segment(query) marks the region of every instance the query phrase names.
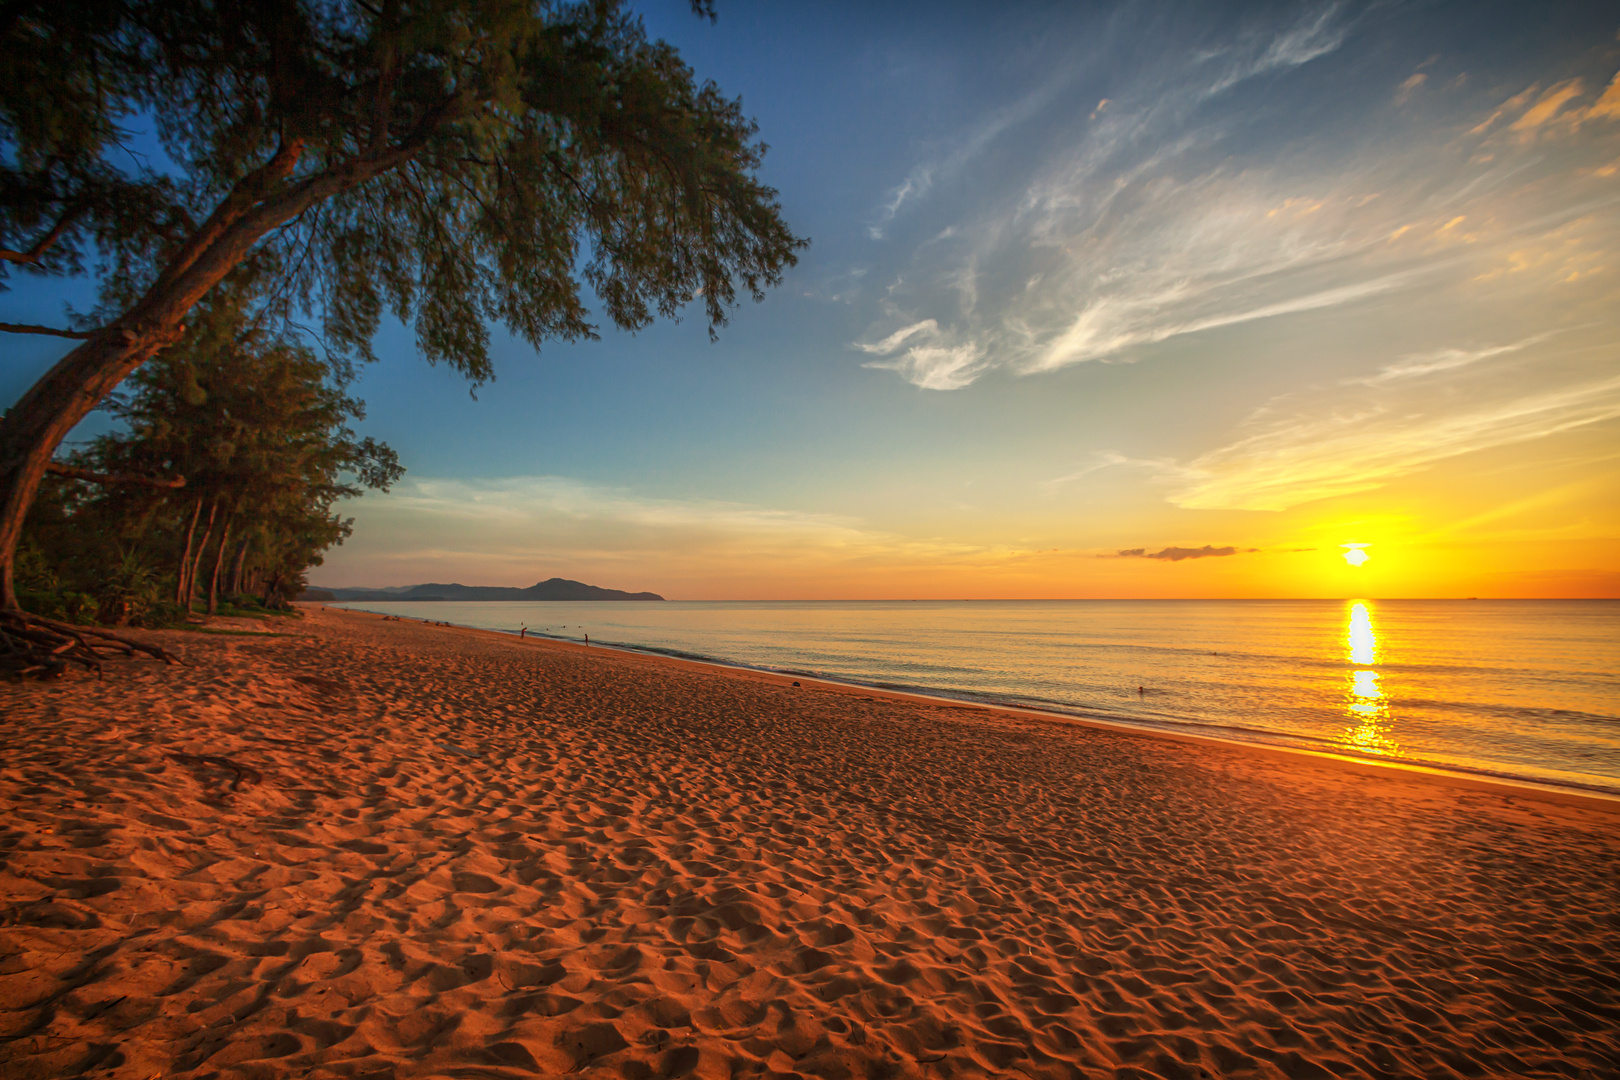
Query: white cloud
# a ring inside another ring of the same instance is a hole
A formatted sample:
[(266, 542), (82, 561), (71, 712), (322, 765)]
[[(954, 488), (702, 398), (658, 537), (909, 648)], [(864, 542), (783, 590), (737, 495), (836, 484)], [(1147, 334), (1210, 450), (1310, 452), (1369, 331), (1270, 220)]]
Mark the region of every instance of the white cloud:
[[(936, 344), (943, 336), (936, 321), (929, 318), (898, 329), (876, 342), (866, 343), (856, 342), (854, 347), (865, 352), (890, 358), (865, 362), (864, 367), (898, 371), (909, 381), (922, 388), (940, 390), (958, 389), (971, 383), (985, 367), (984, 349), (973, 341), (957, 344)], [(907, 347), (906, 342), (919, 342)]]
[(1380, 278), (1324, 290), (1247, 309), (1240, 307), (1182, 321), (1164, 316), (1189, 306), (1184, 301), (1220, 288), (1219, 281), (1197, 286), (1183, 282), (1160, 293), (1123, 298), (1105, 297), (1093, 302), (1072, 325), (1023, 369), (1027, 372), (1050, 371), (1070, 364), (1112, 356), (1134, 346), (1162, 341), (1176, 336), (1266, 318), (1335, 306), (1390, 291), (1408, 278), (1409, 274), (1391, 274)]
[(785, 576), (888, 566), (989, 565), (1021, 553), (951, 541), (904, 537), (868, 527), (854, 518), (714, 500), (658, 498), (552, 475), (481, 480), (406, 478), (388, 494), (371, 495), (353, 507), (358, 521), (354, 537), (331, 551), (316, 578), (325, 583), (407, 584), (431, 580), (458, 580), (464, 584), (525, 585), (552, 575), (570, 576), (612, 587), (665, 590), (665, 582), (721, 581), (763, 570)]
[(825, 546), (849, 542), (862, 534), (850, 519), (769, 509), (734, 503), (651, 498), (623, 489), (597, 486), (562, 477), (544, 476), (484, 480), (406, 479), (390, 494), (368, 497), (366, 505), (392, 514), (445, 524), (456, 530), (475, 527), (485, 538), (513, 525), (528, 536), (527, 527), (546, 521), (553, 536), (572, 532), (580, 522), (605, 533), (595, 544), (639, 550), (650, 533), (700, 538), (749, 539), (750, 543), (768, 543), (779, 537), (792, 544), (812, 542)]
[(978, 345), (971, 342), (955, 346), (918, 346), (893, 359), (867, 362), (864, 367), (897, 371), (910, 382), (924, 389), (941, 390), (956, 390), (971, 384), (986, 367), (984, 349)]
[(1047, 495), (1054, 494), (1066, 486), (1104, 469), (1115, 467), (1129, 467), (1143, 469), (1155, 480), (1172, 479), (1189, 479), (1193, 476), (1188, 469), (1167, 458), (1146, 459), (1134, 458), (1114, 452), (1106, 451), (1095, 453), (1093, 462), (1069, 473), (1041, 482), (1040, 487)]
[(855, 347), (865, 352), (878, 355), (888, 355), (894, 352), (906, 341), (919, 334), (932, 338), (938, 335), (938, 322), (933, 319), (925, 319), (897, 330), (877, 342), (871, 343), (856, 343)]
[(1339, 388), (1323, 388), (1316, 396), (1277, 399), (1249, 419), (1243, 438), (1196, 458), (1188, 466), (1190, 479), (1171, 492), (1171, 502), (1188, 509), (1283, 510), (1309, 501), (1374, 489), (1400, 476), (1461, 454), (1538, 439), (1585, 425), (1620, 418), (1620, 376), (1525, 393), (1517, 384), (1465, 385), (1452, 378), (1465, 364), (1404, 373), (1401, 396), (1389, 394), (1387, 384), (1372, 384), (1358, 396)]
[[(1417, 98), (1413, 91), (1441, 84), (1438, 71), (1414, 70), (1398, 94), (1410, 106), (1389, 120), (1389, 82), (1332, 89), (1289, 74), (1301, 108), (1359, 90), (1378, 102), (1386, 115), (1344, 135), (1304, 134), (1292, 100), (1269, 104), (1279, 135), (1255, 125), (1255, 102), (1224, 91), (1267, 73), (1286, 73), (1346, 46), (1356, 17), (1352, 8), (1315, 5), (1280, 25), (1252, 26), (1210, 47), (1165, 42), (1145, 62), (1126, 68), (1107, 62), (1105, 35), (1094, 63), (1116, 72), (1106, 84), (1051, 82), (960, 140), (974, 150), (932, 165), (928, 202), (900, 199), (911, 214), (931, 214), (921, 242), (880, 298), (889, 325), (930, 326), (930, 337), (905, 342), (914, 355), (857, 346), (892, 359), (872, 366), (893, 370), (919, 387), (958, 390), (997, 367), (1028, 375), (1091, 361), (1140, 359), (1150, 346), (1224, 327), (1378, 301), (1381, 310), (1409, 310), (1423, 293), (1457, 302), (1468, 283), (1516, 272), (1520, 298), (1612, 268), (1615, 224), (1607, 178), (1620, 146), (1618, 81), (1599, 96), (1578, 78), (1530, 88), (1499, 107), (1482, 105), (1454, 80)], [(980, 174), (962, 167), (994, 142), (1000, 194), (986, 197)], [(1577, 238), (1554, 235), (1586, 214)], [(1547, 153), (1548, 139), (1585, 140)], [(1042, 125), (1017, 126), (1039, 113)]]
[(1296, 67), (1340, 48), (1350, 28), (1338, 20), (1340, 4), (1330, 4), (1306, 13), (1298, 22), (1269, 37), (1260, 33), (1250, 34), (1242, 45), (1224, 53), (1229, 62), (1225, 70), (1204, 92), (1204, 96), (1214, 96), (1243, 81), (1280, 68)]
[(1543, 333), (1510, 344), (1471, 349), (1449, 347), (1425, 353), (1409, 355), (1392, 364), (1382, 367), (1377, 374), (1369, 377), (1347, 380), (1345, 382), (1373, 385), (1411, 377), (1454, 370), (1486, 359), (1519, 351), (1549, 338), (1552, 333)]
[(994, 111), (951, 142), (950, 148), (936, 158), (914, 166), (905, 178), (887, 192), (877, 211), (877, 222), (867, 228), (872, 240), (885, 239), (888, 224), (894, 220), (908, 201), (915, 201), (929, 194), (937, 177), (953, 177), (986, 152), (994, 141), (1006, 131), (1031, 118), (1047, 106), (1065, 86), (1073, 81), (1074, 71), (1064, 70), (1011, 105)]
[(886, 224), (893, 220), (908, 199), (924, 195), (932, 185), (933, 167), (928, 165), (919, 165), (898, 185), (889, 192), (880, 209), (877, 223), (868, 227), (869, 236), (874, 240), (883, 240)]

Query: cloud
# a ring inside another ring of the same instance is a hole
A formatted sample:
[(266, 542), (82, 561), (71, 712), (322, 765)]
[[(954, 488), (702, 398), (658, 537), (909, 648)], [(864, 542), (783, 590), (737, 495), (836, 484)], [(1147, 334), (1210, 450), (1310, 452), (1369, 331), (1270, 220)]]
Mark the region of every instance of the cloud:
[(1375, 489), (1399, 477), (1458, 455), (1537, 439), (1620, 417), (1620, 377), (1545, 385), (1572, 371), (1535, 372), (1535, 381), (1472, 378), (1471, 365), (1479, 363), (1478, 357), (1453, 364), (1413, 365), (1397, 381), (1369, 379), (1358, 394), (1342, 385), (1276, 399), (1250, 417), (1240, 438), (1187, 464), (1188, 480), (1171, 490), (1170, 501), (1187, 509), (1283, 510), (1306, 502)]
[(924, 195), (932, 185), (933, 167), (928, 165), (919, 165), (903, 181), (889, 192), (880, 208), (877, 223), (868, 227), (869, 236), (874, 240), (882, 240), (886, 236), (886, 224), (893, 220), (908, 199)]
[(866, 352), (879, 355), (889, 355), (896, 351), (906, 341), (921, 333), (929, 338), (937, 337), (939, 329), (937, 321), (933, 319), (925, 319), (897, 330), (875, 343), (856, 343), (854, 347)]
[(1347, 384), (1375, 385), (1396, 380), (1454, 370), (1494, 357), (1517, 352), (1549, 338), (1554, 335), (1550, 332), (1535, 335), (1518, 342), (1502, 345), (1471, 349), (1448, 347), (1426, 353), (1408, 355), (1393, 364), (1383, 366), (1375, 376), (1346, 380)]
[[(1113, 356), (1137, 345), (1156, 343), (1181, 335), (1268, 318), (1336, 306), (1388, 292), (1410, 278), (1411, 274), (1398, 273), (1248, 308), (1239, 306), (1221, 311), (1217, 294), (1227, 284), (1213, 278), (1197, 285), (1181, 281), (1161, 291), (1101, 298), (1082, 311), (1075, 322), (1022, 369), (1027, 373), (1054, 370), (1071, 364)], [(1190, 314), (1197, 309), (1199, 299), (1218, 309), (1201, 317)], [(1165, 315), (1178, 309), (1190, 316), (1180, 320)]]
[[(1069, 68), (1107, 72), (1107, 77), (1053, 79), (961, 137), (958, 154), (928, 161), (927, 202), (912, 197), (909, 179), (886, 204), (918, 216), (912, 251), (893, 248), (895, 288), (866, 294), (882, 308), (870, 337), (930, 323), (931, 335), (879, 353), (886, 361), (872, 364), (927, 389), (960, 390), (997, 368), (1028, 376), (1089, 362), (1132, 362), (1214, 330), (1352, 308), (1394, 312), (1445, 292), (1448, 304), (1463, 301), (1463, 285), (1524, 267), (1520, 297), (1611, 268), (1612, 209), (1597, 209), (1609, 191), (1598, 182), (1619, 158), (1620, 75), (1596, 96), (1590, 75), (1537, 83), (1502, 103), (1439, 69), (1436, 57), (1408, 73), (1396, 95), (1401, 111), (1340, 108), (1341, 100), (1388, 100), (1387, 74), (1355, 77), (1338, 68), (1331, 86), (1309, 75), (1309, 62), (1350, 46), (1360, 9), (1332, 4), (1255, 17), (1243, 28), (1190, 14), (1149, 53), (1133, 54), (1135, 14), (1118, 12), (1095, 39), (1095, 55), (1073, 58)], [(1557, 267), (1524, 261), (1586, 215)], [(1278, 80), (1275, 87), (1237, 87), (1263, 76)]]
[(1070, 473), (1041, 482), (1040, 486), (1050, 495), (1065, 486), (1103, 469), (1118, 466), (1141, 468), (1158, 478), (1188, 478), (1187, 470), (1169, 458), (1147, 459), (1132, 458), (1115, 452), (1108, 451), (1095, 454), (1096, 461)]
[(1317, 6), (1315, 11), (1307, 11), (1296, 23), (1270, 35), (1263, 31), (1251, 33), (1238, 46), (1214, 54), (1228, 56), (1228, 63), (1222, 74), (1203, 91), (1204, 96), (1216, 95), (1244, 81), (1278, 69), (1297, 67), (1338, 49), (1343, 43), (1349, 27), (1338, 19), (1341, 4)]
[(850, 518), (800, 513), (719, 501), (651, 498), (624, 489), (603, 487), (561, 477), (541, 476), (482, 480), (417, 478), (405, 480), (390, 494), (369, 497), (363, 507), (460, 536), (487, 550), (509, 547), (524, 551), (583, 539), (590, 550), (641, 552), (668, 544), (681, 550), (693, 547), (762, 550), (803, 545), (830, 548), (869, 544), (871, 540)]
[[(1149, 553), (1143, 548), (1118, 550), (1118, 557), (1135, 557), (1178, 562), (1190, 559), (1231, 556), (1240, 553), (1236, 546), (1215, 547), (1207, 544), (1199, 548), (1175, 547), (1166, 547), (1157, 552)], [(1259, 549), (1247, 549), (1252, 553)]]
[(1582, 121), (1590, 121), (1608, 118), (1620, 118), (1620, 72), (1617, 72), (1601, 96), (1582, 116)]
[[(853, 344), (860, 351), (891, 358), (866, 362), (864, 367), (898, 371), (914, 384), (927, 389), (946, 390), (956, 389), (971, 383), (984, 366), (984, 350), (975, 343), (937, 344), (944, 337), (936, 320), (928, 319), (897, 329), (877, 342)], [(917, 342), (907, 348), (906, 342)]]
[(1586, 94), (1586, 82), (1580, 77), (1565, 79), (1542, 92), (1539, 84), (1533, 84), (1504, 102), (1469, 132), (1475, 135), (1485, 134), (1500, 120), (1517, 113), (1518, 117), (1505, 130), (1523, 142), (1541, 135), (1565, 136), (1595, 122), (1620, 118), (1620, 71), (1611, 77), (1603, 92), (1590, 105), (1582, 106), (1576, 100)]
[[(1036, 117), (1076, 80), (1077, 65), (1066, 65), (1055, 75), (1007, 107), (995, 110), (955, 139), (944, 154), (914, 166), (907, 176), (886, 193), (868, 230), (873, 240), (885, 239), (888, 226), (907, 204), (928, 195), (936, 180), (954, 176), (985, 153), (1004, 133)], [(1197, 60), (1207, 62), (1217, 57), (1225, 61), (1211, 81), (1192, 91), (1197, 98), (1211, 97), (1264, 73), (1299, 66), (1339, 48), (1349, 28), (1339, 17), (1341, 3), (1318, 6), (1287, 27), (1253, 29), (1232, 47), (1203, 53)], [(1097, 119), (1113, 101), (1105, 96), (1089, 112), (1088, 119)]]
[(956, 346), (918, 346), (893, 359), (867, 362), (863, 367), (898, 371), (910, 382), (921, 388), (936, 390), (956, 390), (971, 384), (987, 366), (983, 348), (972, 342)]
[(1394, 98), (1394, 102), (1397, 106), (1406, 104), (1417, 90), (1427, 81), (1426, 73), (1418, 72), (1407, 78), (1400, 86)]
[[(1379, 274), (1361, 283), (1314, 283), (1301, 276), (1281, 295), (1254, 287), (1258, 279), (1299, 270), (1303, 263), (1332, 256), (1338, 245), (1316, 243), (1297, 234), (1297, 214), (1270, 214), (1291, 195), (1256, 191), (1251, 180), (1221, 168), (1171, 181), (1177, 163), (1219, 138), (1220, 122), (1183, 128), (1201, 103), (1257, 75), (1299, 66), (1340, 46), (1348, 29), (1337, 5), (1318, 6), (1281, 27), (1253, 26), (1225, 46), (1194, 54), (1144, 88), (1130, 86), (1096, 101), (1074, 143), (1034, 177), (1015, 204), (976, 223), (955, 222), (930, 234), (949, 241), (899, 294), (948, 289), (955, 318), (916, 312), (910, 322), (955, 326), (949, 340), (931, 341), (929, 350), (884, 366), (922, 387), (953, 390), (967, 385), (991, 367), (1008, 366), (1024, 374), (1115, 355), (1133, 347), (1224, 325), (1341, 304), (1394, 287)], [(964, 138), (961, 153), (924, 171), (930, 177), (952, 176), (993, 141), (1042, 111), (1066, 83), (1052, 80)], [(889, 200), (885, 207), (899, 207), (914, 186), (908, 179)], [(1256, 225), (1282, 238), (1280, 244), (1255, 244)], [(1090, 257), (1067, 258), (1083, 242)]]
[(330, 551), (318, 577), (325, 583), (407, 584), (424, 580), (458, 580), (467, 584), (524, 584), (557, 574), (617, 587), (670, 591), (669, 582), (721, 582), (762, 571), (777, 579), (822, 574), (881, 573), (884, 568), (956, 567), (968, 572), (1000, 566), (1030, 555), (1023, 549), (896, 535), (843, 515), (811, 513), (716, 500), (658, 498), (552, 475), (495, 479), (407, 478), (386, 494), (372, 494), (353, 508), (358, 522), (353, 538)]
[(1577, 77), (1558, 84), (1548, 90), (1509, 127), (1512, 131), (1528, 131), (1548, 123), (1569, 100), (1581, 94), (1584, 88), (1581, 80)]
[(915, 165), (905, 178), (888, 192), (878, 208), (877, 222), (867, 228), (873, 241), (886, 238), (888, 225), (898, 216), (907, 202), (922, 199), (933, 188), (936, 177), (949, 178), (958, 174), (969, 164), (986, 152), (993, 142), (1010, 128), (1030, 119), (1048, 105), (1056, 94), (1073, 79), (1073, 72), (1062, 71), (1008, 107), (996, 110), (955, 140), (953, 145), (942, 157)]

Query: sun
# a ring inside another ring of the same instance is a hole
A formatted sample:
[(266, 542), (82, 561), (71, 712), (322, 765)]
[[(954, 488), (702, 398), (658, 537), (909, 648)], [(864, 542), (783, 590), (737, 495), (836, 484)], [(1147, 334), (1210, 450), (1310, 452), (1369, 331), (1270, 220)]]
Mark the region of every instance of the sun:
[(1370, 557), (1365, 549), (1371, 545), (1363, 543), (1347, 543), (1340, 546), (1346, 549), (1343, 556), (1346, 562), (1353, 567), (1359, 567), (1366, 563)]

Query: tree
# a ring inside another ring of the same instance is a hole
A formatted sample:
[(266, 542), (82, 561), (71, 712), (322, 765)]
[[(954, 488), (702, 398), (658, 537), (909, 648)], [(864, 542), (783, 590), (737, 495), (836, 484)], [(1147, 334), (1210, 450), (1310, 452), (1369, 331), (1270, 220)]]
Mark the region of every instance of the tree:
[[(364, 418), (363, 403), (347, 395), (332, 371), (309, 348), (250, 321), (251, 283), (239, 275), (195, 308), (185, 338), (136, 371), (126, 383), (130, 393), (114, 396), (107, 410), (124, 422), (122, 430), (99, 437), (76, 463), (99, 475), (185, 477), (181, 490), (105, 485), (93, 504), (107, 507), (119, 533), (138, 520), (141, 535), (151, 531), (154, 516), (165, 518), (171, 534), (163, 560), (174, 568), (174, 600), (189, 610), (199, 593), (207, 598), (210, 614), (215, 610), (231, 537), (257, 540), (258, 562), (275, 552), (304, 561), (281, 572), (289, 582), (319, 558), (320, 549), (347, 536), (349, 524), (331, 512), (335, 502), (367, 489), (385, 490), (404, 473), (394, 451), (371, 438), (358, 438), (346, 423)], [(325, 537), (315, 548), (290, 541), (294, 538)]]
[[(331, 369), (308, 347), (250, 321), (252, 279), (240, 274), (193, 309), (185, 338), (137, 370), (104, 406), (122, 425), (73, 455), (46, 487), (29, 518), (24, 540), (34, 557), (22, 584), (41, 592), (29, 599), (69, 617), (97, 609), (100, 621), (116, 623), (170, 620), (203, 597), (213, 613), (222, 594), (236, 594), (257, 580), (265, 603), (274, 604), (297, 590), (305, 568), (320, 561), (320, 551), (348, 535), (350, 523), (332, 511), (337, 501), (369, 488), (386, 490), (403, 472), (392, 449), (369, 438), (358, 438), (348, 423), (363, 418), (363, 403), (349, 396)], [(184, 478), (185, 484), (119, 483), (114, 478)]]
[[(384, 309), (414, 324), (421, 354), (461, 370), (476, 384), (490, 377), (486, 318), (533, 342), (594, 336), (579, 285), (591, 285), (607, 318), (631, 330), (702, 297), (712, 336), (743, 288), (759, 300), (804, 244), (783, 223), (775, 192), (754, 178), (764, 152), (754, 124), (710, 82), (700, 83), (668, 44), (649, 40), (622, 0), (259, 0), (77, 0), (19, 0), (0, 11), (0, 137), (10, 149), (0, 170), (0, 264), (39, 273), (76, 273), (87, 256), (99, 258), (105, 288), (94, 328), (2, 327), (84, 338), (0, 420), (0, 608), (16, 609), (13, 563), (26, 512), (61, 438), (135, 369), (183, 335), (189, 311), (246, 259), (265, 257), (285, 272), (259, 314), (270, 320), (318, 309), (326, 344), (341, 356), (364, 359)], [(173, 168), (118, 166), (129, 124), (150, 117)]]

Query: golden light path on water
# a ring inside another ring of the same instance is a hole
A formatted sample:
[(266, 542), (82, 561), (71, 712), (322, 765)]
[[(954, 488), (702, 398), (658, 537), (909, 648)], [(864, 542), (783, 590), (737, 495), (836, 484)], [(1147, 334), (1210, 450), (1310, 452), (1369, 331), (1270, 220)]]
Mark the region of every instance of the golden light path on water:
[(1390, 734), (1392, 723), (1387, 695), (1383, 691), (1376, 665), (1379, 659), (1380, 646), (1370, 601), (1353, 601), (1347, 607), (1346, 658), (1354, 667), (1348, 674), (1345, 695), (1346, 714), (1351, 723), (1342, 739), (1347, 748), (1363, 753), (1386, 755), (1398, 752), (1398, 746)]

